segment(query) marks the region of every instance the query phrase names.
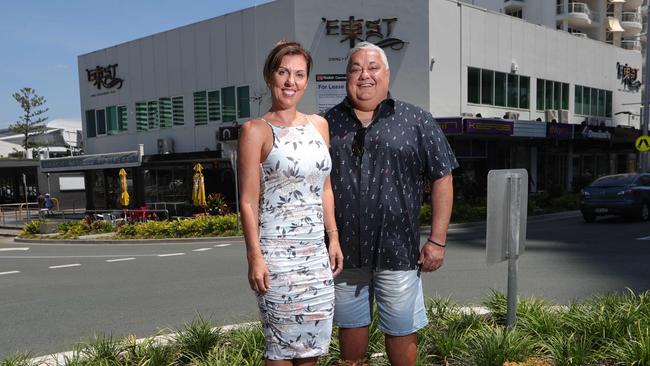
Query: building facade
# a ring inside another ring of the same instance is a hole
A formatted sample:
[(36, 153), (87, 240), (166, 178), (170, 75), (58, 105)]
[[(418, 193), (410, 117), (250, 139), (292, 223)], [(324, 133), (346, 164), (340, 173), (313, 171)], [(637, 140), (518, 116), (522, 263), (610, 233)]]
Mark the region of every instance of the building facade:
[[(446, 0), (365, 1), (355, 0), (278, 0), (79, 56), (78, 63), (85, 153), (93, 155), (132, 151), (143, 145), (142, 159), (129, 173), (137, 205), (164, 202), (190, 202), (192, 163), (203, 162), (206, 168), (206, 190), (224, 193), (229, 199), (234, 199), (233, 148), (226, 140), (236, 140), (238, 123), (262, 114), (270, 107), (270, 96), (261, 74), (265, 55), (279, 39), (299, 40), (311, 52), (315, 62), (309, 85), (299, 107), (303, 112), (318, 113), (339, 102), (344, 96), (346, 53), (359, 40), (367, 40), (385, 48), (390, 65), (392, 95), (424, 108), (439, 118), (460, 160), (457, 180), (467, 187), (475, 185), (479, 195), (489, 168), (527, 168), (531, 175), (531, 190), (570, 189), (576, 178), (588, 170), (597, 175), (634, 169), (636, 159), (632, 140), (638, 135), (640, 94), (639, 89), (641, 53), (573, 35), (465, 3)], [(78, 168), (85, 173), (90, 208), (110, 208), (118, 170), (99, 163)]]
[(602, 41), (626, 49), (640, 51), (641, 47), (640, 35), (643, 28), (642, 0), (558, 0), (554, 1), (544, 0), (464, 0), (465, 2), (523, 19), (529, 22), (565, 31), (577, 36)]

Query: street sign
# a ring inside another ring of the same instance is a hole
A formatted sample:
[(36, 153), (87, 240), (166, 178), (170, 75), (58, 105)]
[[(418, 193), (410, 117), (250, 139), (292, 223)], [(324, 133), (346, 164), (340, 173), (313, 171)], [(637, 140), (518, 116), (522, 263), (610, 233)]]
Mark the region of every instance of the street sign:
[(635, 143), (635, 145), (636, 149), (640, 152), (645, 152), (650, 151), (650, 136), (641, 136), (639, 137), (638, 137)]

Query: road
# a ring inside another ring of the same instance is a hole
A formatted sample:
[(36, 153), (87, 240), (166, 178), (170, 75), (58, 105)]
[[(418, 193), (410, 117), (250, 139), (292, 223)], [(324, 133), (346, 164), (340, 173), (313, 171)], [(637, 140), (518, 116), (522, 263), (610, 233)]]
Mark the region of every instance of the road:
[[(255, 320), (257, 315), (255, 301), (246, 280), (245, 248), (241, 240), (199, 243), (118, 244), (114, 245), (48, 244), (21, 244), (0, 238), (0, 360), (18, 351), (30, 351), (35, 355), (70, 350), (75, 342), (88, 340), (95, 334), (112, 334), (115, 338), (135, 334), (138, 338), (153, 335), (162, 329), (176, 329), (200, 314), (216, 324), (229, 324)], [(623, 290), (628, 287), (638, 291), (650, 288), (650, 223), (627, 223), (614, 218), (587, 225), (578, 215), (529, 219), (527, 247), (519, 262), (519, 294), (534, 295), (559, 303), (566, 303), (596, 294)], [(463, 305), (480, 304), (490, 289), (506, 291), (507, 263), (488, 266), (485, 262), (485, 224), (456, 225), (450, 230), (445, 264), (439, 271), (423, 275), (426, 296), (441, 295)]]

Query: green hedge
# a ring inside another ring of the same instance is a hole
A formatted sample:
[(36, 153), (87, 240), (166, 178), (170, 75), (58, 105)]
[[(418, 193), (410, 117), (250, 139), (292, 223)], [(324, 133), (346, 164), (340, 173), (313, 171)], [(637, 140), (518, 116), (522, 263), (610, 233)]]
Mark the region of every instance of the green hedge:
[(194, 218), (171, 220), (173, 221), (151, 221), (140, 223), (124, 225), (118, 228), (118, 237), (127, 239), (136, 238), (140, 239), (147, 238), (155, 239), (160, 238), (177, 238), (200, 237), (227, 236), (232, 236), (237, 235), (237, 214), (230, 214), (221, 216), (203, 216)]

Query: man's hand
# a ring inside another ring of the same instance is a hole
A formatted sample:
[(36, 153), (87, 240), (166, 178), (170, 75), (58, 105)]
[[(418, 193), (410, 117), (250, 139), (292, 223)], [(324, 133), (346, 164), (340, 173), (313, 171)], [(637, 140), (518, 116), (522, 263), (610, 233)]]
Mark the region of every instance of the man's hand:
[(333, 277), (335, 277), (342, 271), (343, 267), (343, 255), (340, 246), (339, 242), (330, 239), (329, 244), (329, 249), (328, 247), (330, 263)]
[(421, 271), (426, 272), (431, 272), (436, 270), (442, 266), (444, 258), (445, 252), (445, 248), (428, 243), (426, 243), (421, 249), (420, 255), (417, 263), (421, 266)]

